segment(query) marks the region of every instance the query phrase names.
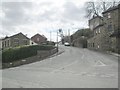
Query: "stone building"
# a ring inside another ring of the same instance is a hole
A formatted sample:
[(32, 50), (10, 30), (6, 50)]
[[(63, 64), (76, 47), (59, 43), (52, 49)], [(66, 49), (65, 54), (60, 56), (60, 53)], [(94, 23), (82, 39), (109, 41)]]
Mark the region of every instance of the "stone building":
[(71, 45), (76, 47), (87, 48), (87, 39), (93, 36), (92, 34), (93, 34), (91, 30), (88, 28), (83, 28), (85, 29), (80, 29), (75, 32), (75, 33), (70, 36), (71, 41), (70, 39), (71, 42)]
[(81, 36), (77, 38), (72, 41), (72, 46), (84, 48), (87, 48), (87, 37), (83, 36)]
[(93, 37), (91, 37), (91, 38), (87, 40), (88, 44), (88, 48), (91, 49), (100, 50), (101, 51), (107, 49), (109, 46), (110, 45), (104, 42), (107, 42), (108, 38), (106, 35), (106, 33), (104, 27), (103, 17), (99, 16), (95, 16), (90, 20), (89, 21), (89, 26), (90, 28), (93, 32)]
[(0, 38), (0, 51), (2, 48), (2, 38)]
[(108, 36), (109, 36), (110, 40), (109, 43), (110, 41), (109, 45), (110, 43), (110, 48), (108, 48), (112, 51), (118, 52), (118, 48), (120, 47), (118, 44), (118, 43), (120, 39), (120, 19), (119, 21), (120, 17), (119, 19), (120, 13), (120, 4), (117, 6), (115, 6), (110, 8), (104, 12), (101, 14), (103, 14), (104, 22), (105, 23), (104, 26)]
[(97, 16), (93, 17), (90, 21), (89, 19), (89, 26), (92, 31), (93, 31), (94, 35), (93, 37), (87, 40), (88, 44), (88, 48), (102, 51), (115, 51), (117, 52), (119, 47), (120, 47), (118, 44), (118, 43), (120, 39), (120, 30), (119, 21), (120, 23), (118, 16), (119, 18), (119, 7), (120, 5), (116, 6), (110, 8), (101, 14), (103, 14), (103, 17)]
[(6, 35), (6, 37), (2, 39), (2, 48), (4, 49), (16, 47), (25, 45), (29, 45), (29, 38), (24, 35), (25, 34), (19, 33), (17, 34), (16, 34), (12, 36), (8, 37)]
[(47, 38), (43, 35), (38, 34), (34, 35), (32, 38), (31, 36), (31, 40), (37, 44), (42, 44), (47, 42)]

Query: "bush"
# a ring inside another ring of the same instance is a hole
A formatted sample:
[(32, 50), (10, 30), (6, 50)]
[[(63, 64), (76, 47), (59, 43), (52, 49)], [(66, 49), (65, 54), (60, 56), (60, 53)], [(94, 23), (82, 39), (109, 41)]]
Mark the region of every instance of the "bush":
[(18, 60), (33, 56), (37, 55), (37, 50), (50, 50), (55, 48), (55, 47), (48, 45), (50, 46), (40, 45), (36, 45), (34, 46), (27, 46), (15, 48), (13, 48), (5, 50), (2, 51), (2, 62), (5, 63), (6, 63)]

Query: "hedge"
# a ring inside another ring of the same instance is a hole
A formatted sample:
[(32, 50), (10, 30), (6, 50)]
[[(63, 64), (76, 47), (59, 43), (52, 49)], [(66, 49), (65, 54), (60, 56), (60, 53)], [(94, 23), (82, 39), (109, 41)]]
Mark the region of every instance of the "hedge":
[(50, 50), (55, 48), (55, 47), (48, 45), (50, 46), (46, 45), (48, 46), (44, 45), (36, 45), (34, 46), (27, 46), (15, 48), (12, 48), (5, 50), (2, 51), (2, 62), (5, 63), (6, 63), (18, 60), (33, 56), (37, 55), (37, 50)]

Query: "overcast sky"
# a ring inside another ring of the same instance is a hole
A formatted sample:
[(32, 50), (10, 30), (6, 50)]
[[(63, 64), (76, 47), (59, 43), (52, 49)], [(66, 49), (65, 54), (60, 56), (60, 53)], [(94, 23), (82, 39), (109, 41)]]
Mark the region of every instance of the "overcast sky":
[(63, 30), (64, 35), (65, 35), (69, 34), (67, 32), (69, 28), (70, 30), (71, 35), (73, 33), (79, 28), (87, 28), (88, 26), (88, 19), (85, 18), (85, 2), (89, 0), (2, 0), (2, 2), (0, 5), (0, 21), (2, 21), (0, 28), (0, 37), (9, 36), (22, 32), (23, 34), (27, 34), (27, 35), (29, 38), (37, 33), (39, 33), (45, 35), (48, 39), (49, 41), (50, 37), (50, 30), (52, 35), (52, 40), (55, 41), (56, 39), (56, 31), (60, 28), (64, 29)]

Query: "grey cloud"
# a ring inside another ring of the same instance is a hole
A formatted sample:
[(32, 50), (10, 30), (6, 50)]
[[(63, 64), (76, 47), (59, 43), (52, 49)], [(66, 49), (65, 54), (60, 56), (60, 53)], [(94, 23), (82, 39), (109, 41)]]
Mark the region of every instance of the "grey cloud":
[(32, 3), (30, 2), (2, 2), (2, 10), (5, 15), (4, 19), (3, 17), (2, 20), (2, 27), (3, 31), (2, 29), (1, 34), (5, 36), (6, 35), (8, 35), (13, 32), (16, 32), (16, 27), (20, 25), (27, 24), (29, 23), (29, 19), (30, 19), (28, 15), (26, 15), (24, 10), (26, 9), (30, 9), (32, 7)]
[(27, 22), (28, 18), (25, 14), (25, 11), (23, 11), (27, 8), (31, 8), (32, 7), (32, 3), (30, 2), (3, 2), (2, 5), (2, 9), (5, 14), (5, 18), (2, 19), (2, 22), (3, 26), (11, 26), (12, 24), (12, 26), (21, 24), (25, 24)]
[(72, 21), (79, 21), (79, 22), (84, 20), (85, 18), (84, 19), (85, 12), (84, 7), (78, 6), (77, 7), (74, 3), (70, 2), (66, 2), (64, 5), (64, 10), (63, 17), (63, 21), (67, 21), (65, 22)]
[(50, 6), (54, 4), (51, 2), (43, 2), (38, 5), (43, 6)]
[[(49, 10), (45, 10), (43, 14), (41, 14), (36, 17), (38, 22), (46, 21), (55, 22), (53, 21), (58, 21), (65, 24), (68, 23), (76, 22), (80, 22), (84, 20), (85, 19), (84, 15), (85, 17), (85, 12), (84, 7), (78, 6), (77, 6), (72, 2), (67, 2), (62, 6), (64, 7), (59, 8), (55, 6), (52, 6), (52, 9), (49, 5), (49, 4), (52, 5), (52, 3), (47, 2), (45, 3), (45, 2), (40, 4), (43, 6), (48, 6)], [(64, 9), (64, 11), (60, 10), (63, 9)]]
[(52, 8), (49, 10), (44, 10), (44, 13), (39, 15), (38, 16), (37, 18), (39, 19), (37, 20), (41, 22), (42, 21), (48, 21), (52, 22), (58, 20), (59, 18), (57, 16), (57, 12), (58, 12), (55, 6), (54, 8)]
[[(78, 6), (77, 7), (74, 3), (70, 2), (66, 2), (63, 6), (63, 7), (60, 8), (54, 5), (52, 4), (54, 3), (49, 2), (45, 2), (40, 4), (40, 7), (44, 6), (50, 8), (45, 10), (44, 9), (44, 13), (37, 15), (35, 17), (31, 15), (27, 15), (25, 12), (26, 9), (30, 10), (35, 7), (34, 6), (36, 5), (31, 2), (5, 2), (3, 3), (2, 4), (2, 9), (5, 14), (5, 18), (2, 19), (3, 28), (6, 30), (3, 34), (8, 33), (12, 31), (13, 32), (15, 31), (15, 27), (20, 25), (23, 24), (23, 25), (28, 24), (32, 22), (49, 22), (55, 24), (55, 22), (58, 22), (63, 24), (64, 25), (68, 25), (66, 24), (77, 22), (77, 23), (84, 22), (84, 14), (85, 12), (84, 7)], [(38, 10), (41, 10), (41, 8), (38, 8)], [(63, 10), (65, 11), (62, 11)], [(56, 33), (56, 30), (55, 31)]]

